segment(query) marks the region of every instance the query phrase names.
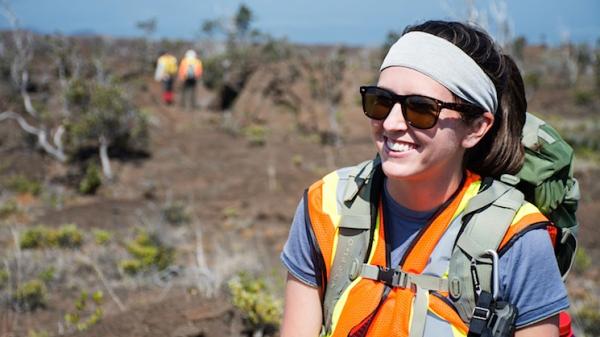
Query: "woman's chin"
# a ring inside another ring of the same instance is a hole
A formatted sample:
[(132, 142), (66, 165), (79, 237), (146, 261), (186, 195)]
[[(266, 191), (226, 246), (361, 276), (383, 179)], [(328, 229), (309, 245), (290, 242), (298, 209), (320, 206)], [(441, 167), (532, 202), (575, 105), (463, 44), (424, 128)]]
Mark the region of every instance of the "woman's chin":
[(411, 163), (399, 163), (391, 159), (383, 159), (382, 164), (382, 168), (384, 173), (388, 178), (393, 179), (402, 179), (412, 177), (418, 173), (415, 167), (412, 167)]

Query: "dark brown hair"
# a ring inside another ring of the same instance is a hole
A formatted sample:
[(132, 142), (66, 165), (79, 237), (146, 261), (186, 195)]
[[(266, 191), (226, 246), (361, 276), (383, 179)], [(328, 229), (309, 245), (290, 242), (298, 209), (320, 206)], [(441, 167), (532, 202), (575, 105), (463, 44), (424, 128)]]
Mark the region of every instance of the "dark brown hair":
[[(413, 31), (422, 31), (446, 39), (458, 47), (473, 59), (489, 77), (492, 81), (497, 91), (499, 105), (497, 111), (493, 112), (495, 120), (491, 128), (480, 142), (474, 147), (466, 151), (464, 161), (465, 167), (483, 176), (499, 177), (503, 173), (516, 174), (523, 165), (524, 151), (521, 141), (522, 131), (526, 116), (527, 105), (522, 77), (514, 61), (507, 55), (503, 54), (490, 36), (484, 31), (477, 27), (465, 23), (442, 21), (428, 21), (421, 24), (407, 27), (403, 34)], [(463, 115), (463, 119), (468, 123), (473, 122), (477, 116), (471, 116)]]

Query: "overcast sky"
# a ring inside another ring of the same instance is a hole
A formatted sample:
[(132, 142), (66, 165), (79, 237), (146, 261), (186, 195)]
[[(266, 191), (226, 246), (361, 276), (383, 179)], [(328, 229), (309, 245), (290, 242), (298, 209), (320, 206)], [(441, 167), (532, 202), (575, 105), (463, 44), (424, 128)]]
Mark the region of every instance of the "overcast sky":
[[(386, 33), (392, 30), (399, 31), (406, 25), (430, 19), (457, 19), (466, 17), (466, 0), (299, 0), (249, 0), (244, 2), (256, 16), (254, 27), (277, 37), (287, 37), (290, 41), (304, 43), (340, 43), (356, 45), (378, 45), (384, 40)], [(82, 33), (93, 33), (116, 36), (133, 36), (142, 34), (134, 25), (138, 21), (156, 18), (158, 25), (155, 37), (194, 38), (204, 20), (232, 16), (242, 1), (230, 0), (7, 0), (24, 27), (41, 32)], [(595, 43), (600, 37), (600, 0), (496, 0), (506, 4), (509, 18), (515, 35), (524, 35), (530, 43), (544, 41), (554, 44), (567, 39), (577, 42)], [(473, 0), (481, 12), (491, 13), (493, 1)], [(8, 27), (7, 19), (0, 17), (0, 28)]]

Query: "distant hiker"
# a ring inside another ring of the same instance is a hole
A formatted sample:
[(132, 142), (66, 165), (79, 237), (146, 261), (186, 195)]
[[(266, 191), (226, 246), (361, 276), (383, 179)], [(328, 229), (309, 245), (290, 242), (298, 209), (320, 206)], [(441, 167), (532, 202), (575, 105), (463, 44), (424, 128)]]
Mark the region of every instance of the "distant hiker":
[(179, 66), (178, 78), (183, 84), (181, 104), (183, 108), (190, 109), (196, 108), (196, 85), (201, 76), (203, 71), (202, 64), (195, 51), (189, 49), (186, 53)]
[(173, 104), (173, 88), (175, 77), (177, 73), (177, 58), (168, 52), (167, 51), (163, 51), (157, 61), (156, 69), (155, 74), (155, 80), (162, 82), (162, 97), (163, 101), (167, 104)]
[[(306, 189), (297, 209), (280, 259), (288, 270), (281, 337), (345, 336), (354, 337), (492, 337), (559, 336), (559, 313), (570, 306), (553, 246), (573, 236), (556, 236), (558, 229), (540, 207), (526, 201), (525, 196), (516, 186), (522, 169), (539, 168), (543, 158), (536, 153), (541, 146), (558, 142), (550, 132), (531, 134), (529, 129), (538, 130), (543, 123), (526, 113), (527, 105), (522, 77), (513, 59), (503, 53), (486, 32), (470, 24), (442, 21), (428, 21), (408, 28), (389, 50), (380, 68), (376, 84), (359, 88), (362, 107), (377, 153), (374, 159), (329, 173)], [(524, 151), (524, 142), (533, 134), (536, 151)], [(557, 180), (544, 199), (563, 192)]]

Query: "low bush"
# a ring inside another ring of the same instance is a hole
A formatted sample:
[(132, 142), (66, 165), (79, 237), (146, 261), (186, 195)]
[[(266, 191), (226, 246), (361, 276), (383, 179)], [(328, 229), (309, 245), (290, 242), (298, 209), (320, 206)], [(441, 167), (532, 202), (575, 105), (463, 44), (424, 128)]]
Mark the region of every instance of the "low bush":
[(240, 273), (228, 282), (228, 286), (231, 293), (233, 304), (237, 308), (245, 315), (245, 321), (253, 331), (273, 331), (277, 329), (282, 315), (282, 301), (272, 294), (271, 290), (267, 285), (264, 278), (253, 278), (245, 273)]
[(250, 145), (255, 146), (261, 146), (265, 145), (268, 131), (266, 127), (261, 125), (256, 124), (252, 124), (244, 128), (244, 134), (246, 139)]
[(3, 289), (7, 284), (9, 279), (9, 275), (8, 271), (4, 268), (0, 268), (0, 289)]
[(575, 259), (573, 264), (573, 268), (575, 272), (581, 273), (585, 271), (590, 267), (592, 262), (591, 259), (584, 248), (582, 247), (578, 247), (578, 248), (575, 255)]
[(156, 270), (163, 270), (174, 262), (174, 249), (166, 246), (160, 241), (156, 235), (150, 234), (144, 230), (138, 230), (136, 237), (132, 240), (126, 243), (126, 249), (135, 259), (131, 259), (123, 260), (118, 264), (123, 272), (129, 274), (135, 274), (143, 271)]
[(83, 236), (75, 224), (69, 224), (63, 226), (58, 229), (51, 232), (56, 244), (51, 243), (51, 246), (57, 246), (63, 248), (76, 248), (80, 247), (83, 241)]
[(593, 101), (594, 97), (594, 93), (590, 91), (578, 90), (574, 92), (574, 101), (576, 105), (582, 106), (586, 106), (590, 104)]
[(19, 286), (13, 296), (12, 301), (14, 307), (19, 310), (30, 311), (36, 310), (38, 308), (44, 308), (47, 303), (47, 288), (41, 280), (35, 279), (24, 283)]
[(600, 304), (595, 301), (588, 301), (577, 311), (576, 316), (581, 327), (585, 333), (589, 336), (600, 336)]
[(31, 179), (23, 175), (14, 175), (8, 178), (6, 184), (9, 189), (18, 193), (29, 193), (36, 196), (40, 194), (42, 187), (41, 183), (37, 180)]
[(42, 226), (36, 226), (25, 231), (22, 236), (20, 240), (20, 247), (23, 249), (29, 249), (40, 248), (46, 243), (47, 233), (48, 229)]
[(52, 266), (50, 266), (42, 271), (38, 274), (38, 278), (46, 284), (47, 284), (53, 281), (56, 277), (56, 269)]
[[(79, 297), (74, 304), (74, 310), (64, 315), (67, 326), (73, 326), (79, 331), (84, 331), (96, 324), (103, 318), (103, 311), (101, 307), (103, 301), (103, 295), (102, 291), (95, 291), (90, 297), (86, 291), (82, 291)], [(90, 299), (94, 305), (93, 309), (87, 307)]]
[(191, 217), (184, 203), (177, 201), (175, 201), (164, 206), (161, 210), (161, 214), (164, 220), (168, 223), (174, 225), (179, 225), (189, 223), (191, 219)]
[(48, 248), (79, 248), (83, 242), (83, 235), (75, 224), (66, 224), (57, 229), (48, 228), (40, 225), (26, 230), (23, 234), (20, 241), (20, 247), (23, 249)]
[(8, 217), (13, 214), (19, 212), (19, 207), (15, 199), (8, 199), (0, 205), (0, 219)]
[(106, 230), (98, 229), (94, 229), (93, 232), (95, 242), (99, 245), (104, 245), (108, 243), (112, 238), (112, 233)]
[(88, 164), (85, 174), (81, 180), (79, 184), (79, 192), (83, 194), (94, 194), (101, 185), (102, 183), (101, 174), (99, 169), (96, 164)]

